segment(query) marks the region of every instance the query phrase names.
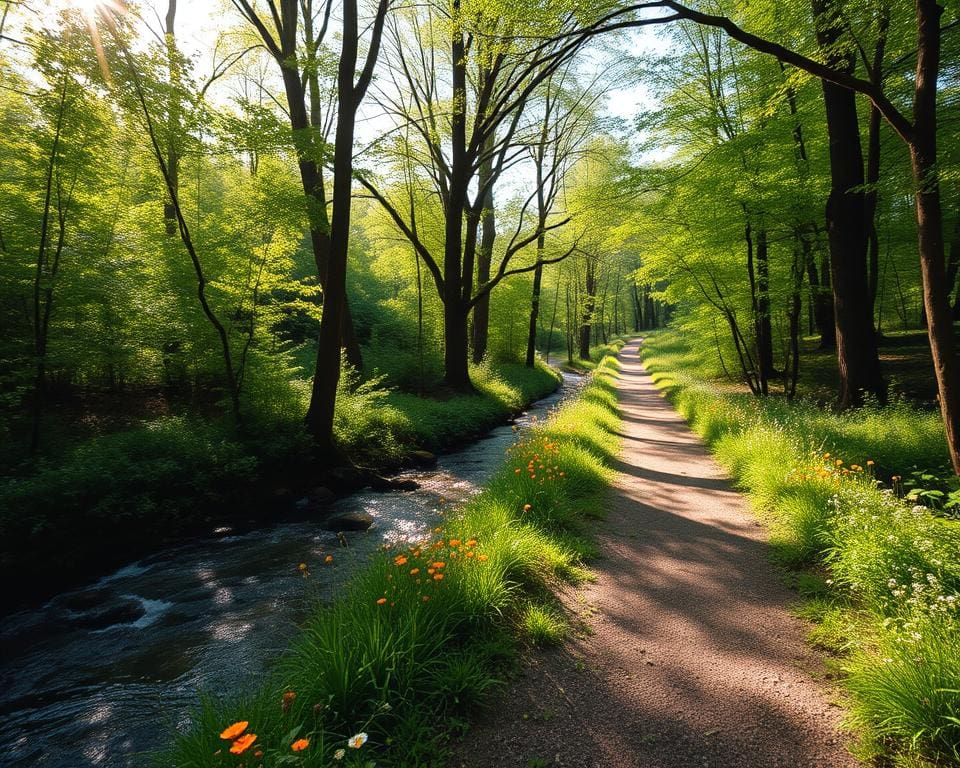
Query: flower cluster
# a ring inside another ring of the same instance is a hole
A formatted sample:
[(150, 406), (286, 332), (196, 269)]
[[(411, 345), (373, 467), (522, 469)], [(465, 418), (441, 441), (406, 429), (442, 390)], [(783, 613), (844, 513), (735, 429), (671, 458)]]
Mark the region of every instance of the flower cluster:
[(540, 485), (553, 481), (559, 480), (565, 477), (565, 472), (561, 470), (558, 462), (559, 448), (558, 444), (546, 438), (538, 438), (530, 440), (518, 442), (507, 452), (513, 462), (518, 462), (514, 469), (514, 474), (536, 482)]
[[(434, 590), (440, 588), (447, 575), (448, 567), (457, 563), (484, 563), (490, 558), (480, 550), (478, 538), (443, 537), (444, 530), (438, 526), (433, 531), (439, 538), (408, 546), (392, 557), (392, 567), (387, 574), (388, 586), (376, 601), (376, 605), (393, 607), (407, 590), (401, 579), (409, 579), (417, 588), (415, 593), (420, 602), (430, 602)], [(384, 549), (391, 550), (393, 546), (389, 545)]]

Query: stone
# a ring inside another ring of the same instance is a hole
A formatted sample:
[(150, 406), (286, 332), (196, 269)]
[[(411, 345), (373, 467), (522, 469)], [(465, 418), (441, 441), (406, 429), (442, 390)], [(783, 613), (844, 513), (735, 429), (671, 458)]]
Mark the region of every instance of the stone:
[(347, 512), (331, 516), (325, 521), (322, 527), (326, 530), (338, 532), (351, 531), (364, 531), (370, 528), (373, 523), (373, 519), (369, 514), (362, 512)]
[(432, 467), (437, 464), (437, 459), (436, 455), (428, 451), (422, 450), (414, 450), (409, 455), (410, 462), (415, 466), (423, 468)]

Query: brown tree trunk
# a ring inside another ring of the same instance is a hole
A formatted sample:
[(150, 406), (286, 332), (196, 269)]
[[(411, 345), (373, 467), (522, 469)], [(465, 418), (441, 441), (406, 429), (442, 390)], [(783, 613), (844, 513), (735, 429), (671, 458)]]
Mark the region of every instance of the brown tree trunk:
[(940, 35), (939, 22), (943, 9), (933, 0), (916, 0), (918, 35), (918, 54), (914, 100), (914, 139), (910, 147), (911, 162), (915, 187), (915, 202), (924, 305), (928, 322), (928, 332), (938, 388), (940, 405), (952, 464), (955, 472), (960, 476), (960, 367), (957, 360), (946, 279), (940, 196), (936, 165), (936, 94), (940, 52)]
[[(180, 132), (180, 105), (179, 101), (180, 73), (179, 53), (176, 47), (175, 28), (175, 21), (177, 9), (177, 0), (168, 0), (168, 6), (165, 18), (165, 40), (170, 91), (168, 99), (167, 132), (167, 168), (174, 194), (178, 194), (179, 184), (179, 156), (178, 147)], [(175, 205), (171, 197), (164, 205), (165, 230), (168, 237), (175, 237), (178, 233), (178, 226)]]
[[(481, 239), (477, 257), (477, 288), (489, 281), (492, 256), (496, 235), (496, 224), (493, 193), (493, 188), (489, 182), (493, 169), (493, 136), (487, 140), (484, 158), (479, 169), (478, 182), (480, 188), (486, 188), (481, 219)], [(474, 363), (479, 364), (485, 355), (488, 347), (490, 294), (486, 293), (477, 300), (473, 310), (472, 349), (472, 358)]]
[[(533, 284), (526, 350), (525, 363), (526, 367), (533, 368), (535, 363), (536, 341), (541, 289), (543, 270), (543, 264), (538, 264), (533, 274)], [(541, 232), (537, 242), (537, 254), (538, 261), (542, 258), (544, 246), (544, 236)]]
[[(865, 224), (864, 169), (854, 92), (823, 79), (822, 84), (828, 129), (831, 177), (831, 190), (826, 209), (834, 306), (838, 364), (840, 378), (839, 407), (844, 408), (860, 405), (866, 392), (882, 403), (886, 402), (886, 384), (882, 375), (870, 308), (866, 264), (867, 241)], [(841, 34), (842, 21), (826, 0), (813, 0), (818, 41), (827, 54), (828, 64), (838, 71), (852, 71), (853, 60), (835, 51), (835, 46)]]

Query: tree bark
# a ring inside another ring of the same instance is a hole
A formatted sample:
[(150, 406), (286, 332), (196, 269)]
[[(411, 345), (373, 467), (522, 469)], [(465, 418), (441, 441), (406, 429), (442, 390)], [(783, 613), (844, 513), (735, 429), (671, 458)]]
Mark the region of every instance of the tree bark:
[(940, 51), (940, 35), (939, 22), (943, 9), (933, 0), (916, 0), (918, 35), (918, 52), (914, 98), (914, 139), (909, 148), (915, 188), (915, 201), (924, 305), (926, 312), (931, 350), (938, 387), (940, 405), (952, 464), (955, 472), (960, 476), (960, 368), (956, 355), (946, 276), (940, 195), (936, 164), (936, 98)]
[[(831, 190), (826, 208), (840, 385), (838, 403), (842, 409), (862, 404), (864, 393), (869, 393), (882, 403), (886, 402), (887, 389), (881, 371), (869, 300), (866, 264), (867, 241), (865, 223), (864, 168), (854, 91), (822, 79), (828, 133), (831, 175)], [(853, 68), (853, 59), (836, 51), (836, 44), (841, 34), (841, 20), (827, 0), (812, 0), (818, 41), (827, 54), (828, 63), (833, 69), (850, 73)]]
[[(492, 135), (487, 141), (484, 158), (479, 169), (478, 182), (480, 188), (486, 187), (487, 191), (484, 198), (481, 220), (481, 240), (477, 258), (477, 288), (489, 281), (492, 256), (496, 235), (496, 222), (493, 193), (493, 187), (490, 181), (493, 169), (493, 153), (494, 139)], [(490, 294), (486, 293), (477, 302), (473, 310), (473, 362), (478, 365), (483, 359), (487, 351), (489, 335), (489, 316)]]

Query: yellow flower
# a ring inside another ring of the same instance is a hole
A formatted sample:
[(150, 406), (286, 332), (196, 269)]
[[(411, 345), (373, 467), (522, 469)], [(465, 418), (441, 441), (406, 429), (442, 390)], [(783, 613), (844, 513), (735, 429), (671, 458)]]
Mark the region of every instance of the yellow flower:
[(528, 504), (524, 504), (523, 509), (524, 512), (529, 512), (532, 508), (531, 504), (527, 503)]
[(480, 561), (487, 561), (489, 557), (485, 554), (481, 554), (476, 557)]

